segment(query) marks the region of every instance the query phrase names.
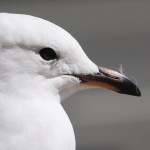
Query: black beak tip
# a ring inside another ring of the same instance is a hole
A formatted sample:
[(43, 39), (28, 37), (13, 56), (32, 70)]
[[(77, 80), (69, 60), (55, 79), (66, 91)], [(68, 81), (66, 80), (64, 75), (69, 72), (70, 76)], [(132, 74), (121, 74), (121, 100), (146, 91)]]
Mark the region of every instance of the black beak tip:
[(141, 97), (141, 92), (138, 86), (129, 79), (128, 78), (124, 78), (123, 81), (123, 85), (124, 85), (121, 89), (120, 93), (130, 95), (137, 96)]
[(141, 97), (141, 92), (137, 86), (136, 87), (135, 92), (130, 95)]

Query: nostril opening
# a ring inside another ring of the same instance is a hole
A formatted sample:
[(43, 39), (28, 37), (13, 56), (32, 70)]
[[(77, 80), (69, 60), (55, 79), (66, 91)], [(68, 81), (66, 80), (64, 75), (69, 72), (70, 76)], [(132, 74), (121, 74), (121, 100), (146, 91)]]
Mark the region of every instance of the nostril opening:
[(116, 76), (114, 76), (110, 74), (105, 73), (105, 77), (106, 76), (112, 79), (118, 80), (119, 78)]

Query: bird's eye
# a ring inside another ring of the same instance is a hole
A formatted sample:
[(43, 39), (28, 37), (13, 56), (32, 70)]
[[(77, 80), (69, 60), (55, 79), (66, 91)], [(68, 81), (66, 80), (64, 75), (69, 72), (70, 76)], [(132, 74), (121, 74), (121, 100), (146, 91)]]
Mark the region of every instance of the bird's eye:
[(40, 55), (43, 59), (48, 61), (49, 60), (57, 59), (57, 55), (53, 49), (46, 47), (48, 48), (45, 48), (41, 49), (39, 53), (40, 53)]

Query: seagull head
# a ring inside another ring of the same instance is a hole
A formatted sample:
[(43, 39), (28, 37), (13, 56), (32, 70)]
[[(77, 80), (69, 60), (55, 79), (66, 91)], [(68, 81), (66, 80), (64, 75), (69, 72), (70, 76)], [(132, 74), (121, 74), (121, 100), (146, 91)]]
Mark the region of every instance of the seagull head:
[(19, 78), (20, 80), (24, 80), (27, 78), (34, 82), (34, 89), (37, 89), (36, 84), (40, 77), (45, 84), (49, 87), (49, 92), (53, 88), (57, 89), (61, 96), (65, 97), (77, 91), (78, 90), (90, 87), (100, 87), (108, 89), (119, 93), (132, 95), (137, 96), (141, 95), (139, 88), (126, 76), (118, 72), (98, 66), (91, 61), (84, 52), (79, 44), (70, 34), (60, 27), (48, 21), (35, 17), (27, 15), (9, 14), (5, 13), (1, 13), (0, 16), (0, 65), (1, 69), (0, 74), (0, 80), (9, 80), (15, 78)]

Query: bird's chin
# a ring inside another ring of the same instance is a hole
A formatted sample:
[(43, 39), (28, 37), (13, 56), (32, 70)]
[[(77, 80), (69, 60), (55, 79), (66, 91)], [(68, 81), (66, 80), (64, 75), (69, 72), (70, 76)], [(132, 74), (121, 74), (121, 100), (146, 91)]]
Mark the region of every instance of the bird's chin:
[(63, 75), (53, 78), (52, 83), (49, 83), (54, 85), (54, 88), (58, 89), (61, 99), (62, 100), (66, 99), (67, 98), (76, 92), (80, 90), (80, 83), (81, 83), (80, 79), (71, 75)]

